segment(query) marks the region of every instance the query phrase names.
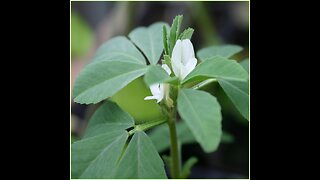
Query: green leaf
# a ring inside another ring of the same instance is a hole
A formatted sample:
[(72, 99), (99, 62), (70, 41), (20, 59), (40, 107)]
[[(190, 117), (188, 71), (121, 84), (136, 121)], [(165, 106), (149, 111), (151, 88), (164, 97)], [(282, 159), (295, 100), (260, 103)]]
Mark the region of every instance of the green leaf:
[(233, 103), (237, 109), (241, 114), (244, 117), (248, 120), (249, 116), (249, 86), (248, 81), (244, 82), (238, 81), (226, 80), (222, 78), (218, 78), (217, 80), (224, 91)]
[(170, 54), (170, 57), (172, 52), (177, 39), (178, 39), (179, 34), (177, 33), (180, 29), (181, 24), (183, 17), (182, 15), (179, 15), (175, 17), (172, 24), (170, 29), (169, 42), (169, 56)]
[(150, 89), (145, 84), (142, 77), (140, 77), (130, 83), (125, 87), (118, 92), (113, 96), (112, 95), (111, 100), (117, 103), (124, 111), (129, 113), (134, 119), (135, 120), (135, 124), (142, 124), (146, 122), (152, 121), (156, 119), (160, 119), (162, 116), (161, 109), (160, 109), (158, 104), (154, 101), (148, 101), (144, 100), (145, 97), (151, 95)]
[(171, 160), (172, 162), (172, 160), (170, 156), (164, 154), (163, 156), (162, 154), (162, 158), (165, 163), (165, 164), (168, 169), (172, 169), (172, 165), (171, 167), (172, 163)]
[(191, 169), (194, 165), (195, 164), (199, 161), (198, 160), (196, 157), (190, 157), (186, 162), (183, 167), (181, 172), (181, 176), (180, 178), (184, 179), (188, 177), (190, 175), (191, 171)]
[(111, 39), (102, 45), (100, 47), (97, 51), (95, 55), (93, 60), (94, 62), (99, 61), (117, 61), (141, 64), (145, 65), (146, 61), (142, 54), (139, 51), (126, 37), (122, 36), (118, 36)]
[(181, 25), (183, 18), (182, 14), (181, 16), (180, 14), (178, 18), (177, 21), (178, 19), (177, 26), (176, 35), (176, 39), (177, 41), (180, 34)]
[(183, 40), (184, 39), (191, 39), (192, 35), (193, 35), (194, 29), (192, 28), (188, 28), (186, 29), (180, 34), (179, 39)]
[(180, 84), (180, 79), (177, 77), (171, 77), (168, 79), (166, 79), (160, 82), (165, 83), (166, 83), (174, 85), (176, 85), (176, 86)]
[(149, 86), (153, 84), (163, 82), (165, 80), (169, 79), (170, 77), (167, 73), (161, 66), (157, 65), (152, 65), (148, 67), (148, 70), (144, 77), (144, 79), (145, 83)]
[(83, 139), (77, 141), (72, 144), (72, 178), (105, 178), (110, 177), (110, 174), (116, 166), (118, 160), (125, 145), (125, 143), (128, 137), (128, 133), (125, 129), (133, 126), (134, 124), (133, 118), (119, 108), (117, 104), (107, 101), (99, 107), (93, 115), (90, 120)]
[(151, 141), (143, 131), (137, 131), (127, 146), (126, 147), (126, 142), (128, 139), (128, 132), (123, 129), (133, 126), (134, 121), (127, 113), (123, 111), (113, 102), (108, 101), (101, 105), (92, 117), (89, 122), (85, 137), (81, 140), (77, 141), (72, 144), (72, 178), (88, 178), (92, 179), (103, 178), (166, 178), (163, 163)]
[(123, 148), (124, 148), (126, 141), (128, 137), (128, 133), (124, 130), (120, 130), (114, 129), (113, 131), (105, 132), (105, 133), (90, 137), (73, 143), (71, 149), (71, 164), (71, 174), (72, 178), (108, 178), (113, 171), (121, 154)]
[(75, 83), (73, 91), (73, 97), (75, 97), (74, 101), (83, 104), (97, 103), (113, 95), (124, 87), (132, 81), (145, 73), (147, 69), (147, 66), (133, 63), (112, 61), (97, 61), (99, 62), (92, 63), (86, 66), (80, 73)]
[(120, 161), (113, 178), (131, 178), (135, 179), (144, 178), (163, 178), (161, 179), (167, 178), (166, 175), (163, 162), (148, 136), (142, 131), (140, 132), (136, 132), (130, 142)]
[(220, 106), (215, 97), (206, 92), (190, 89), (181, 89), (179, 92), (177, 102), (177, 107), (179, 114), (186, 123), (195, 138), (205, 152), (212, 152), (217, 149), (221, 139), (222, 130), (221, 129), (221, 110)]
[(243, 68), (240, 64), (233, 60), (231, 60), (221, 57), (215, 57), (213, 58), (209, 58), (208, 60), (201, 63), (189, 74), (186, 76), (182, 83), (184, 84), (185, 83), (191, 81), (196, 81), (205, 80), (211, 78), (222, 78), (231, 80), (246, 81), (248, 78), (248, 74)]
[(174, 85), (178, 85), (180, 82), (179, 78), (177, 77), (170, 77), (164, 69), (158, 65), (150, 65), (152, 66), (147, 66), (149, 67), (147, 72), (144, 77), (144, 80), (147, 86), (149, 86), (156, 83), (166, 83)]
[(146, 28), (147, 27), (140, 27), (135, 29), (129, 34), (129, 38), (138, 46), (145, 55), (151, 64), (157, 64), (163, 51), (164, 47), (162, 43), (159, 43), (163, 41), (163, 35), (162, 30), (163, 26), (169, 26), (165, 23), (159, 22), (153, 24)]
[(249, 74), (249, 58), (247, 58), (243, 60), (240, 62), (240, 64)]
[(167, 55), (169, 54), (168, 39), (167, 31), (168, 27), (164, 25), (163, 28), (162, 33), (163, 31), (163, 42), (164, 50), (164, 54)]
[(219, 56), (227, 58), (229, 58), (243, 50), (243, 48), (237, 45), (223, 45), (219, 46), (211, 46), (206, 48), (200, 49), (202, 50), (197, 51), (197, 56), (200, 60), (204, 61), (208, 59), (209, 58), (211, 58)]
[(90, 119), (89, 123), (84, 136), (83, 138), (87, 138), (90, 137), (107, 132), (111, 131), (114, 129), (118, 129), (123, 130), (133, 126), (134, 124), (134, 120), (128, 113), (123, 111), (116, 103), (109, 101), (107, 101), (101, 105), (95, 112)]

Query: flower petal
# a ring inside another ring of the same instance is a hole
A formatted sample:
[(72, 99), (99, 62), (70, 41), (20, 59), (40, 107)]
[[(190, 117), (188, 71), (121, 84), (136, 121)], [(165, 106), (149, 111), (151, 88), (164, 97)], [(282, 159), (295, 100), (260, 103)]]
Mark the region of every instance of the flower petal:
[(182, 64), (181, 60), (182, 56), (182, 45), (181, 40), (177, 40), (172, 52), (171, 62), (173, 71), (178, 78), (180, 74), (180, 71)]
[(196, 67), (197, 63), (197, 59), (195, 58), (191, 58), (186, 65), (183, 72), (185, 73), (182, 75), (183, 79)]
[(184, 39), (186, 40), (182, 40), (182, 61), (183, 65), (187, 65), (190, 59), (195, 58), (194, 49), (192, 44), (190, 40), (188, 39)]
[(143, 99), (145, 100), (151, 100), (156, 99), (157, 101), (158, 97), (156, 96), (148, 96)]
[(150, 86), (150, 89), (153, 96), (158, 96), (160, 93), (160, 89), (159, 84), (154, 84)]
[(162, 97), (163, 98), (158, 98), (157, 101), (157, 103), (162, 102), (160, 101), (164, 98)]
[(170, 76), (171, 72), (171, 71), (169, 67), (165, 64), (163, 64), (162, 67)]
[(148, 96), (143, 99), (146, 100), (150, 100), (154, 99), (157, 100), (157, 104), (158, 103), (163, 99), (165, 94), (164, 89), (165, 91), (164, 86), (164, 84), (155, 84), (153, 85), (150, 86), (151, 93), (152, 91), (153, 96)]
[(159, 98), (161, 98), (161, 101), (165, 95), (165, 85), (164, 84), (160, 84), (159, 88), (160, 90)]

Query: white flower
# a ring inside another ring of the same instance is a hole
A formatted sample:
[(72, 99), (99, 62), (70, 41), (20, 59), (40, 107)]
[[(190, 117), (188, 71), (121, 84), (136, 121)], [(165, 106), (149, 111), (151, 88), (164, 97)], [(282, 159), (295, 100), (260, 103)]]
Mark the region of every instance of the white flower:
[[(166, 95), (166, 91), (168, 91), (168, 86), (164, 84), (158, 84), (160, 83), (152, 85), (150, 87), (151, 92), (153, 96), (148, 96), (143, 99), (145, 100), (149, 100), (156, 99), (158, 104), (165, 96)], [(165, 64), (163, 64), (162, 67), (170, 76), (171, 72), (171, 71), (169, 67)]]
[(171, 71), (169, 67), (165, 64), (163, 64), (162, 67), (168, 74), (169, 76), (171, 73)]
[(195, 58), (193, 46), (190, 40), (188, 39), (184, 39), (186, 40), (177, 40), (175, 45), (173, 49), (171, 60), (172, 67), (173, 71), (177, 77), (179, 77), (180, 80), (183, 80), (195, 67), (197, 63), (197, 59)]

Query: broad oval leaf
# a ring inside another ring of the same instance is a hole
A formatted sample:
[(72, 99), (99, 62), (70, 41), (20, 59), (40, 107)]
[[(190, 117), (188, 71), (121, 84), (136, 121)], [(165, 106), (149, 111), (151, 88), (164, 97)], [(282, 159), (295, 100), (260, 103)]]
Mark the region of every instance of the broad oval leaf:
[(136, 47), (132, 44), (132, 42), (125, 37), (123, 36), (118, 36), (109, 40), (100, 46), (95, 55), (93, 61), (117, 61), (133, 63), (142, 64), (146, 64), (146, 60)]
[(115, 130), (87, 138), (73, 143), (71, 149), (71, 173), (72, 179), (77, 178), (108, 178), (113, 171), (121, 154), (123, 148), (124, 148), (126, 141), (128, 137), (128, 133), (124, 130)]
[(244, 118), (249, 119), (249, 86), (248, 81), (244, 82), (238, 81), (226, 80), (222, 78), (218, 78), (217, 80), (224, 91)]
[(158, 22), (153, 24), (146, 28), (147, 27), (141, 27), (137, 28), (131, 32), (130, 31), (129, 37), (141, 50), (145, 55), (151, 64), (157, 64), (164, 49), (162, 41), (163, 41), (163, 36), (162, 29), (164, 25), (169, 26), (165, 23), (161, 22)]
[(90, 137), (107, 132), (111, 131), (115, 129), (124, 130), (130, 127), (134, 126), (134, 120), (128, 113), (123, 111), (116, 103), (109, 101), (107, 101), (101, 105), (95, 112), (90, 119), (85, 133), (83, 138), (87, 138)]
[(214, 57), (220, 56), (222, 57), (229, 58), (243, 50), (244, 49), (240, 46), (236, 45), (221, 45), (219, 46), (211, 46), (206, 48), (200, 49), (202, 50), (197, 51), (197, 57), (201, 60), (203, 61), (208, 60), (209, 57), (210, 59)]
[[(88, 178), (92, 179), (103, 178), (166, 178), (163, 163), (152, 143), (145, 133), (139, 131), (134, 134), (128, 146), (125, 145), (128, 139), (128, 133), (125, 129), (134, 125), (133, 119), (125, 112), (120, 109), (114, 102), (107, 101), (99, 107), (90, 120), (85, 137), (81, 140), (77, 141), (72, 144), (72, 178)], [(130, 170), (123, 171), (126, 169), (132, 169)]]
[(205, 80), (211, 78), (222, 78), (226, 79), (242, 81), (246, 81), (248, 78), (248, 74), (241, 65), (234, 60), (227, 59), (222, 57), (215, 57), (207, 60), (199, 64), (191, 73), (186, 76), (182, 83), (184, 84), (185, 83), (190, 81), (194, 81)]
[(179, 113), (182, 118), (186, 123), (197, 141), (205, 152), (212, 152), (217, 149), (221, 139), (222, 130), (221, 127), (221, 110), (220, 106), (215, 97), (206, 92), (192, 89), (181, 89), (179, 92), (177, 102), (178, 103), (177, 108)]
[(148, 70), (145, 75), (144, 78), (145, 83), (149, 86), (153, 84), (162, 82), (171, 78), (170, 77), (168, 74), (161, 66), (157, 65), (152, 65), (148, 67)]
[(137, 78), (143, 75), (147, 71), (147, 66), (133, 63), (122, 62), (112, 61), (99, 61), (88, 65), (81, 71), (75, 83), (73, 91), (74, 101), (83, 104), (97, 103), (113, 95), (132, 81)]
[(247, 58), (243, 60), (240, 62), (240, 64), (249, 74), (249, 58)]
[(164, 164), (157, 151), (148, 136), (142, 131), (137, 131), (134, 135), (122, 157), (116, 170), (113, 178), (131, 178), (135, 179), (144, 178), (150, 178), (154, 179), (158, 178), (165, 179), (167, 178), (165, 173)]

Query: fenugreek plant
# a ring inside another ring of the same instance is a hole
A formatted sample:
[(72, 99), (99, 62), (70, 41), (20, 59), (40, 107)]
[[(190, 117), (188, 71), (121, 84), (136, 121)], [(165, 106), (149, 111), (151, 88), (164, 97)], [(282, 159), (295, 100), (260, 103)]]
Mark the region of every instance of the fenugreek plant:
[[(183, 31), (180, 30), (182, 16), (176, 16), (170, 28), (166, 23), (158, 22), (146, 27), (142, 27), (135, 29), (129, 33), (128, 38), (123, 36), (116, 37), (103, 44), (97, 51), (92, 62), (85, 67), (78, 76), (73, 89), (74, 101), (81, 104), (94, 104), (104, 101), (91, 118), (82, 139), (73, 143), (71, 147), (71, 170), (72, 178), (187, 178), (191, 168), (196, 161), (192, 156), (183, 166), (180, 157), (182, 144), (191, 140), (199, 143), (203, 150), (208, 153), (216, 150), (221, 141), (222, 134), (221, 115), (221, 109), (216, 97), (200, 89), (205, 85), (214, 82), (219, 84), (241, 114), (248, 120), (248, 60), (239, 63), (229, 58), (243, 49), (236, 45), (213, 46), (199, 50), (196, 55), (191, 40), (194, 29), (188, 28)], [(111, 101), (110, 98), (134, 80), (143, 76), (145, 84), (150, 87), (151, 95), (143, 98), (147, 101), (155, 101), (163, 114), (163, 119), (151, 121), (139, 123), (128, 113), (123, 111), (116, 103)], [(156, 147), (157, 143), (170, 146), (170, 156), (165, 156), (161, 158)], [(155, 127), (159, 128), (149, 135), (144, 132)]]

